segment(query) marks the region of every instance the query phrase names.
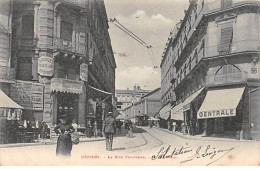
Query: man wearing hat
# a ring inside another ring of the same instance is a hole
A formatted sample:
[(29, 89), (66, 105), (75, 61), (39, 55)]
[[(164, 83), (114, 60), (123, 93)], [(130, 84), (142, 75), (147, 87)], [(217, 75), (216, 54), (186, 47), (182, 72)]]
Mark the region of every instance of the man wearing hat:
[(116, 125), (114, 117), (113, 119), (113, 114), (112, 112), (108, 112), (107, 116), (103, 122), (103, 132), (105, 133), (106, 141), (106, 150), (111, 151), (112, 151), (113, 135), (114, 134), (116, 130)]

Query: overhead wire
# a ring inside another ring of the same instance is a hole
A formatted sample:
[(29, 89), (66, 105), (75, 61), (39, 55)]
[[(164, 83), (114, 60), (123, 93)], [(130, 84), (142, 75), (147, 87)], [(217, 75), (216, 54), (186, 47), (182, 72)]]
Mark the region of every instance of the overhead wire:
[(158, 66), (156, 66), (156, 61), (154, 57), (154, 54), (152, 50), (153, 47), (150, 45), (149, 45), (136, 35), (131, 31), (124, 26), (115, 18), (113, 19), (108, 19), (109, 23), (110, 22), (124, 32), (139, 43), (143, 46), (147, 48), (149, 56), (150, 57), (154, 68), (158, 68)]

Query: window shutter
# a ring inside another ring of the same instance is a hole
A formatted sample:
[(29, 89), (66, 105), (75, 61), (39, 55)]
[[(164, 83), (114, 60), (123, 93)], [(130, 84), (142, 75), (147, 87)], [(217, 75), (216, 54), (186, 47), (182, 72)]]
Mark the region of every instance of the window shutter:
[(72, 41), (72, 35), (73, 29), (73, 25), (70, 23), (62, 21), (61, 24), (61, 36), (60, 34), (61, 39), (69, 41)]
[(26, 39), (33, 39), (34, 35), (34, 16), (28, 15), (26, 15), (22, 17), (22, 37)]
[(221, 26), (220, 43), (218, 46), (218, 52), (225, 52), (229, 53), (230, 51), (231, 44), (232, 40), (233, 32), (233, 24), (232, 22), (230, 23), (224, 24)]

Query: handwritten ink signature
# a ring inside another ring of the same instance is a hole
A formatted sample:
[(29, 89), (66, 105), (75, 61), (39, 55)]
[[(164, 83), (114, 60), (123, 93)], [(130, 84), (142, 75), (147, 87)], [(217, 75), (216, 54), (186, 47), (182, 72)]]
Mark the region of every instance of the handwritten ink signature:
[[(195, 154), (189, 157), (188, 156), (188, 160), (181, 161), (181, 163), (183, 163), (191, 161), (195, 159), (203, 158), (208, 157), (213, 160), (215, 160), (211, 162), (206, 165), (209, 165), (221, 159), (222, 158), (234, 149), (234, 147), (233, 147), (229, 149), (219, 149), (217, 150), (216, 148), (212, 148), (211, 145), (207, 145), (206, 149), (204, 150), (203, 151), (202, 146), (200, 146), (196, 149)], [(217, 158), (213, 158), (215, 157), (219, 154), (222, 153), (223, 153), (220, 157), (216, 159)]]
[(188, 146), (183, 146), (180, 148), (179, 149), (175, 148), (174, 149), (169, 155), (169, 153), (171, 146), (170, 144), (167, 148), (166, 150), (163, 146), (160, 150), (157, 155), (154, 155), (150, 158), (153, 160), (158, 159), (162, 159), (173, 158), (175, 156), (179, 155), (186, 154), (192, 151), (192, 150), (188, 144), (185, 144)]
[[(196, 149), (194, 149), (186, 143), (186, 145), (181, 147), (182, 148), (177, 148), (175, 147), (172, 152), (171, 149), (171, 145), (168, 145), (168, 147), (161, 147), (161, 148), (157, 154), (152, 156), (151, 159), (153, 160), (160, 159), (164, 159), (177, 158), (175, 157), (181, 155), (185, 154), (187, 155), (193, 153), (193, 155), (189, 156), (187, 160), (182, 161), (179, 163), (185, 163), (193, 160), (196, 159), (209, 157), (210, 160), (213, 160), (206, 165), (209, 165), (221, 159), (222, 158), (234, 149), (234, 147), (233, 147), (229, 149), (217, 149), (213, 147), (210, 146), (212, 145), (207, 145), (205, 149), (202, 148), (202, 146), (200, 146)], [(217, 155), (221, 155), (220, 157)]]

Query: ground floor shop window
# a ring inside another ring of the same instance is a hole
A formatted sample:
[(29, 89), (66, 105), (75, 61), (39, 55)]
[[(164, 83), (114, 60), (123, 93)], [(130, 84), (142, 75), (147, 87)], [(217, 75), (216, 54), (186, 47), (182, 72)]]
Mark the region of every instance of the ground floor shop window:
[(78, 95), (74, 94), (66, 93), (58, 93), (57, 96), (57, 124), (61, 122), (59, 120), (61, 116), (66, 115), (68, 118), (68, 122), (71, 123), (72, 123), (73, 119), (77, 124), (78, 122)]

